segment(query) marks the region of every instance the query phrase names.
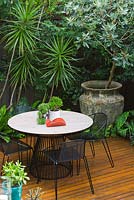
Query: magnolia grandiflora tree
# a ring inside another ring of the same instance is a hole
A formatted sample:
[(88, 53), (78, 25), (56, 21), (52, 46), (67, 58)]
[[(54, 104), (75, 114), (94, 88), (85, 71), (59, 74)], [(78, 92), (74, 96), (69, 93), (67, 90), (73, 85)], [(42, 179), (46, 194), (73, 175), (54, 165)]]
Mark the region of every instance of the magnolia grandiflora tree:
[(65, 8), (65, 12), (67, 16), (67, 22), (70, 28), (71, 29), (77, 31), (76, 38), (77, 47), (83, 46), (89, 48), (91, 47), (100, 50), (100, 54), (107, 57), (111, 64), (111, 68), (107, 86), (106, 87), (108, 88), (114, 76), (116, 68), (121, 67), (125, 69), (132, 69), (131, 72), (132, 74), (134, 70), (134, 1), (132, 0), (127, 1), (125, 0), (76, 0), (71, 0), (66, 4)]

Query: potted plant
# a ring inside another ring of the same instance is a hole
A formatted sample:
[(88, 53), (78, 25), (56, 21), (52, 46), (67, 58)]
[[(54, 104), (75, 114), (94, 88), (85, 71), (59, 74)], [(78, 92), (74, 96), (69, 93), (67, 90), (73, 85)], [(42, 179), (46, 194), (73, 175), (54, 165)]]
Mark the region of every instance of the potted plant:
[(56, 96), (52, 96), (49, 101), (49, 119), (52, 120), (56, 118), (60, 117), (60, 109), (63, 105), (63, 102), (61, 98)]
[(12, 161), (8, 162), (7, 162), (3, 165), (2, 172), (3, 175), (10, 178), (11, 180), (11, 192), (12, 192), (11, 194), (12, 200), (21, 200), (22, 194), (22, 185), (27, 183), (28, 179), (29, 180), (31, 179), (27, 176), (27, 172), (25, 172), (25, 166), (23, 166), (21, 162), (17, 161), (15, 163)]
[(48, 119), (52, 120), (56, 118), (60, 117), (60, 111), (59, 109), (63, 106), (63, 102), (61, 98), (56, 96), (52, 96), (49, 101), (48, 103), (42, 103), (38, 105), (38, 116), (37, 120), (38, 124), (45, 124), (46, 120), (46, 118), (50, 118)]
[(37, 120), (38, 124), (45, 124), (45, 123), (49, 109), (49, 104), (47, 103), (42, 103), (38, 105), (38, 116)]
[(57, 111), (58, 110), (63, 106), (63, 102), (61, 98), (56, 96), (52, 96), (49, 101), (49, 110), (53, 111)]
[[(88, 82), (82, 83), (82, 87), (84, 90), (84, 96), (80, 97), (80, 105), (82, 112), (87, 114), (91, 114), (91, 112), (102, 111), (106, 113), (109, 116), (108, 119), (109, 122), (113, 122), (117, 116), (117, 115), (121, 114), (123, 110), (124, 100), (122, 96), (120, 96), (118, 91), (122, 85), (118, 83), (112, 81), (115, 75), (117, 69), (122, 68), (126, 70), (133, 69), (133, 35), (134, 29), (133, 22), (134, 16), (133, 7), (134, 5), (133, 0), (128, 1), (122, 0), (116, 1), (112, 0), (108, 1), (92, 0), (88, 1), (84, 0), (72, 1), (68, 1), (65, 7), (65, 12), (67, 17), (69, 28), (77, 31), (76, 38), (78, 47), (84, 46), (84, 48), (96, 49), (102, 57), (105, 57), (105, 61), (110, 71), (107, 81), (101, 82), (103, 81)], [(83, 99), (85, 95), (86, 99)], [(110, 97), (107, 99), (108, 95)], [(110, 107), (110, 109), (106, 109)]]

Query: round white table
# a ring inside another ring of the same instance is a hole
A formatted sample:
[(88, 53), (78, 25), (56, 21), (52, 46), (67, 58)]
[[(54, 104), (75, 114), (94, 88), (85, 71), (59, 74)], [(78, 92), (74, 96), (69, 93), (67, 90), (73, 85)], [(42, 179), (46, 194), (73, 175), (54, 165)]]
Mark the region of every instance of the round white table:
[[(47, 148), (56, 144), (58, 144), (64, 141), (65, 136), (68, 134), (76, 133), (84, 130), (88, 128), (92, 125), (93, 121), (90, 117), (84, 114), (76, 112), (70, 111), (61, 111), (61, 118), (65, 119), (66, 125), (64, 126), (48, 127), (47, 128), (45, 124), (41, 125), (40, 126), (37, 122), (37, 116), (38, 118), (37, 112), (39, 111), (29, 111), (31, 112), (27, 112), (15, 115), (8, 120), (8, 125), (15, 130), (28, 134), (31, 134), (38, 137), (35, 145), (34, 148), (34, 152), (31, 161), (31, 172), (34, 177), (38, 176), (36, 168), (38, 164), (38, 166), (40, 173), (40, 178), (45, 179), (53, 179), (53, 170), (50, 164), (46, 158), (45, 158), (43, 153), (42, 152), (43, 149)], [(63, 166), (59, 166), (65, 169), (63, 170), (62, 168), (62, 174), (59, 173), (59, 178), (66, 176), (69, 174), (67, 167), (62, 165)]]
[(66, 124), (65, 126), (47, 127), (46, 127), (45, 123), (44, 125), (41, 125), (37, 124), (37, 112), (39, 111), (29, 111), (31, 112), (27, 112), (16, 115), (12, 117), (8, 120), (8, 125), (12, 128), (18, 131), (31, 134), (42, 135), (48, 135), (57, 134), (57, 135), (73, 133), (78, 132), (84, 130), (88, 128), (92, 125), (93, 121), (90, 117), (84, 114), (76, 112), (68, 111), (61, 111), (61, 118), (63, 118), (65, 120)]

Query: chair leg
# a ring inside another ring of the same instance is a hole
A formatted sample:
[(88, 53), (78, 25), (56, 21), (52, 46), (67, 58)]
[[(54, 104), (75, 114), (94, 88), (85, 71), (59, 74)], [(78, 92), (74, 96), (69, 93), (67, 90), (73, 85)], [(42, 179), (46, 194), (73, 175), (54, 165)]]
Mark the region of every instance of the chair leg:
[(70, 176), (72, 177), (73, 175), (73, 168), (74, 166), (73, 161), (70, 162), (71, 168)]
[(22, 162), (22, 152), (20, 151), (20, 147), (18, 147), (18, 157), (20, 162)]
[[(37, 176), (37, 185), (39, 183), (41, 179), (40, 176), (38, 168), (38, 165), (36, 163), (35, 165)], [(31, 167), (30, 165), (30, 173), (31, 171), (32, 165)]]
[(2, 160), (2, 167), (4, 165), (5, 161), (5, 156), (6, 158), (5, 153)]
[[(29, 150), (27, 152), (27, 164), (29, 164), (30, 163), (33, 152), (33, 149)], [(30, 145), (31, 146), (32, 146), (34, 141), (32, 140), (34, 140), (33, 136), (26, 136), (26, 143)]]
[(58, 168), (57, 164), (54, 164), (54, 175), (55, 189), (55, 200), (59, 199), (57, 197), (57, 166)]
[(30, 173), (32, 173), (33, 167), (35, 168), (37, 176), (37, 182), (38, 184), (41, 180), (41, 170), (39, 170), (39, 161), (40, 160), (36, 159), (36, 152), (34, 149), (33, 153), (33, 157), (32, 155), (31, 162), (29, 168)]
[(0, 175), (2, 176), (2, 169), (5, 162), (5, 153), (3, 156), (1, 167), (1, 171)]
[(23, 164), (23, 152), (20, 152), (20, 160)]
[(77, 175), (81, 174), (80, 173), (80, 160), (75, 161), (77, 162)]
[(33, 153), (33, 149), (31, 149), (27, 151), (27, 156), (26, 163), (27, 161), (27, 165), (30, 169), (31, 161), (32, 156), (31, 156)]
[(94, 194), (94, 188), (92, 182), (92, 180), (89, 168), (88, 162), (86, 156), (84, 156), (83, 160), (84, 158), (84, 162), (86, 170), (86, 171), (88, 178), (91, 190), (92, 194)]
[(109, 161), (111, 165), (112, 169), (114, 167), (114, 163), (112, 157), (108, 143), (106, 139), (102, 140), (102, 143), (106, 153)]
[(93, 157), (95, 157), (95, 153), (94, 142), (93, 141), (89, 141), (90, 146)]

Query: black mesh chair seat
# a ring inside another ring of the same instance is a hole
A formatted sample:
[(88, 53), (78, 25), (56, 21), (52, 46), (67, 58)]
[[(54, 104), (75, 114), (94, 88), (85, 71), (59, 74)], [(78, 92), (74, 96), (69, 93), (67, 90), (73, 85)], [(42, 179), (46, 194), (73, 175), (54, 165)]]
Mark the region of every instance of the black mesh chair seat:
[(11, 154), (13, 154), (17, 152), (21, 152), (29, 150), (33, 149), (32, 148), (31, 146), (27, 144), (22, 141), (13, 139), (9, 142), (7, 143), (1, 139), (0, 140), (0, 145), (1, 143), (0, 151), (2, 152), (7, 156)]
[[(75, 140), (69, 141), (68, 142), (64, 142), (60, 144), (53, 146), (43, 150), (44, 153), (53, 164), (54, 170), (53, 169), (55, 184), (55, 190), (56, 200), (57, 200), (57, 189), (58, 171), (58, 165), (62, 163), (62, 164), (65, 163), (71, 162), (72, 163), (74, 161), (78, 161), (82, 159), (84, 160), (84, 162), (88, 178), (90, 186), (92, 193), (94, 193), (94, 190), (90, 173), (89, 168), (89, 167), (86, 156), (85, 155), (85, 140), (79, 139)], [(79, 169), (78, 167), (80, 166), (77, 166), (77, 173)], [(73, 169), (73, 163), (71, 169), (72, 171)], [(40, 179), (40, 177), (37, 178)], [(37, 170), (39, 170), (38, 168)]]
[(90, 128), (83, 132), (78, 133), (70, 135), (67, 137), (71, 140), (73, 140), (77, 138), (84, 139), (89, 142), (91, 149), (93, 157), (95, 157), (95, 153), (94, 142), (97, 141), (101, 141), (105, 150), (106, 153), (109, 161), (111, 165), (111, 167), (114, 167), (114, 164), (110, 150), (107, 140), (105, 136), (105, 134), (107, 123), (107, 115), (103, 113), (95, 113), (91, 115), (91, 117), (93, 120), (93, 124)]
[[(3, 154), (3, 156), (2, 167), (5, 161), (5, 157), (7, 157), (7, 162), (9, 159), (10, 155), (17, 153), (20, 161), (22, 161), (22, 152), (26, 152), (24, 151), (28, 152), (29, 150), (33, 151), (33, 148), (28, 144), (20, 140), (12, 138), (10, 141), (11, 142), (7, 142), (0, 138), (0, 152), (4, 153)], [(0, 133), (1, 135), (5, 135), (2, 133)], [(27, 159), (27, 165), (28, 163), (28, 157)]]
[(94, 130), (88, 129), (87, 132), (83, 132), (80, 134), (80, 138), (83, 139), (87, 140), (91, 140), (95, 141), (100, 140), (106, 138), (104, 136), (97, 134), (99, 133), (94, 134), (96, 133), (92, 131)]
[[(55, 163), (66, 162), (73, 160), (78, 160), (78, 158), (81, 158), (82, 160), (83, 156), (82, 158), (79, 152), (78, 152), (76, 148), (74, 148), (73, 146), (72, 151), (70, 151), (67, 149), (65, 150), (67, 151), (65, 151), (61, 153), (61, 149), (62, 151), (64, 150), (62, 149), (61, 148), (60, 145), (54, 147), (58, 147), (58, 149), (52, 150), (48, 149), (50, 150), (44, 150), (46, 156), (50, 158), (49, 159)], [(70, 144), (69, 142), (68, 144)]]

